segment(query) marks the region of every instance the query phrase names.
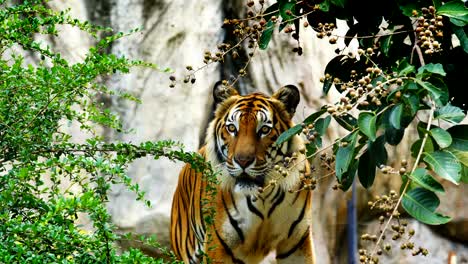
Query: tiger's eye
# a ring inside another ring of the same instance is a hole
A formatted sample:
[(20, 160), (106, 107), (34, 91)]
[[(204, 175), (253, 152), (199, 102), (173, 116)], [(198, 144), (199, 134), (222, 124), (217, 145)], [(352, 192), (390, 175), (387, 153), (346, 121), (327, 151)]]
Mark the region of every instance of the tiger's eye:
[(227, 130), (232, 133), (236, 132), (236, 128), (235, 125), (231, 124), (227, 126)]
[(271, 128), (267, 126), (263, 126), (261, 129), (261, 133), (264, 134), (268, 134), (271, 130)]

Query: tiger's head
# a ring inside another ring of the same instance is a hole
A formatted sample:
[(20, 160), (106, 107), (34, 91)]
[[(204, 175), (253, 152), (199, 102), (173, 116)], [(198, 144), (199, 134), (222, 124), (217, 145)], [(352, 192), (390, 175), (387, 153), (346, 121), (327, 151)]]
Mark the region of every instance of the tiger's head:
[(299, 182), (300, 172), (306, 165), (294, 166), (295, 170), (289, 171), (287, 178), (279, 171), (274, 169), (275, 165), (283, 166), (285, 158), (295, 153), (296, 161), (305, 160), (305, 157), (298, 157), (305, 147), (299, 136), (295, 136), (289, 141), (278, 146), (274, 143), (282, 133), (293, 126), (292, 118), (300, 99), (299, 89), (292, 85), (288, 85), (281, 88), (270, 97), (260, 93), (255, 93), (244, 96), (239, 95), (235, 89), (216, 84), (213, 93), (214, 99), (217, 105), (215, 116), (208, 129), (206, 142), (208, 159), (216, 169), (221, 170), (219, 178), (222, 187), (237, 191), (248, 192), (257, 191), (258, 187), (263, 187), (273, 180), (285, 189), (293, 188)]

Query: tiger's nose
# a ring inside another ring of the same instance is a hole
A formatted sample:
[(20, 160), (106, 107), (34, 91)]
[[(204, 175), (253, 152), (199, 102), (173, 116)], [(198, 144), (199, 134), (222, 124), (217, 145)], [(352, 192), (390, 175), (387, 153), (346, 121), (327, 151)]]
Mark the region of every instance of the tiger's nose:
[(253, 163), (255, 159), (255, 156), (253, 155), (235, 155), (234, 160), (235, 158), (236, 163), (242, 167), (242, 168), (246, 168), (247, 167)]

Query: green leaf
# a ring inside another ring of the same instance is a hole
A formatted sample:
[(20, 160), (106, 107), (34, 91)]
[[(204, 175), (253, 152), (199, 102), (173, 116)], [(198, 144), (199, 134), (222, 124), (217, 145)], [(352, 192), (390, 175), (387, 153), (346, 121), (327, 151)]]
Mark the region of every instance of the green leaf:
[(358, 177), (361, 184), (364, 188), (369, 188), (373, 183), (375, 178), (376, 170), (376, 161), (369, 149), (362, 155), (359, 159), (358, 173)]
[(463, 111), (458, 107), (450, 105), (452, 104), (447, 104), (447, 105), (437, 108), (434, 114), (434, 118), (436, 119), (440, 119), (453, 123), (460, 123), (465, 117), (465, 115)]
[(389, 119), (390, 123), (394, 128), (399, 129), (401, 128), (401, 119), (403, 111), (403, 106), (402, 104), (398, 104), (392, 108)]
[(443, 186), (430, 175), (427, 173), (426, 169), (422, 168), (417, 168), (409, 177), (415, 182), (425, 189), (435, 192), (439, 192), (444, 193), (444, 189)]
[(466, 184), (468, 184), (468, 166), (466, 166), (462, 164), (461, 177), (461, 182), (462, 182)]
[(401, 61), (398, 66), (398, 76), (406, 76), (411, 73), (415, 72), (415, 66), (411, 65), (406, 59), (402, 61)]
[[(421, 147), (422, 141), (422, 139), (419, 139), (412, 144), (411, 149), (411, 153), (413, 157), (417, 157), (418, 154)], [(432, 139), (428, 137), (426, 140), (425, 145), (423, 151), (429, 153), (434, 151), (434, 145)]]
[(275, 144), (280, 145), (292, 138), (294, 135), (299, 134), (302, 130), (303, 129), (301, 125), (299, 124), (298, 124), (284, 132), (279, 136), (275, 143)]
[(417, 78), (422, 79), (422, 78), (427, 76), (430, 74), (437, 74), (443, 76), (447, 75), (446, 74), (441, 63), (434, 64), (430, 63), (423, 66), (422, 66), (418, 69)]
[(329, 11), (330, 3), (331, 0), (324, 0), (323, 2), (319, 4), (319, 7), (321, 11), (327, 12)]
[(304, 121), (305, 124), (309, 124), (312, 123), (316, 120), (322, 115), (326, 112), (326, 108), (322, 108), (321, 110), (320, 108), (320, 111), (313, 113), (307, 117)]
[(451, 134), (452, 139), (452, 143), (450, 146), (447, 150), (455, 156), (464, 166), (468, 166), (468, 125), (459, 125), (451, 127), (446, 131)]
[(455, 0), (447, 3), (443, 5), (437, 10), (437, 14), (442, 15), (449, 17), (451, 22), (458, 26), (464, 26), (468, 24), (468, 9), (467, 9), (462, 1)]
[(355, 160), (352, 160), (349, 166), (348, 171), (343, 174), (340, 181), (339, 182), (341, 185), (341, 190), (346, 191), (349, 189), (353, 182), (359, 165), (359, 160), (353, 159)]
[(447, 130), (451, 135), (452, 139), (452, 142), (451, 147), (464, 151), (468, 151), (468, 125), (463, 124), (465, 125), (457, 125), (452, 127)]
[(333, 116), (333, 117), (341, 127), (345, 128), (346, 130), (351, 131), (355, 128), (357, 124), (357, 120), (351, 115), (347, 113), (345, 113), (345, 114)]
[(315, 126), (314, 127), (316, 131), (317, 131), (319, 135), (323, 136), (325, 133), (329, 125), (331, 120), (331, 116), (328, 116), (324, 118), (320, 118), (315, 122)]
[(274, 24), (270, 19), (266, 25), (266, 27), (262, 33), (262, 34), (259, 41), (259, 48), (263, 50), (264, 50), (267, 48), (270, 41), (271, 40), (275, 25)]
[(343, 144), (344, 141), (348, 144), (345, 147), (341, 145), (338, 148), (336, 155), (335, 169), (335, 173), (339, 181), (341, 181), (342, 177), (343, 174), (347, 171), (351, 161), (353, 159), (354, 155), (354, 151), (358, 133), (355, 131), (347, 136), (340, 142), (337, 144)]
[(431, 96), (438, 106), (442, 106), (447, 104), (449, 98), (448, 91), (443, 90), (438, 88), (432, 84), (428, 82), (423, 81), (419, 79), (416, 79), (416, 82), (423, 88), (428, 91)]
[(402, 201), (402, 205), (405, 210), (413, 217), (418, 220), (424, 223), (432, 225), (437, 225), (444, 224), (450, 221), (452, 218), (440, 214), (435, 212), (435, 210), (438, 206), (440, 202), (437, 196), (432, 192), (423, 188), (415, 188), (404, 194)]
[(376, 117), (375, 113), (371, 112), (361, 112), (359, 115), (358, 120), (358, 124), (360, 131), (364, 134), (373, 142), (376, 138)]
[(464, 151), (451, 147), (450, 147), (446, 149), (446, 150), (455, 156), (462, 165), (467, 166), (468, 166), (468, 151)]
[(460, 181), (460, 177), (461, 165), (457, 158), (451, 153), (446, 151), (436, 151), (431, 153), (425, 153), (424, 160), (437, 175), (443, 178), (448, 180), (457, 185)]
[(332, 4), (334, 4), (336, 6), (343, 8), (345, 7), (345, 4), (346, 0), (330, 0)]
[(468, 38), (463, 28), (463, 27), (453, 25), (452, 27), (452, 31), (453, 31), (459, 40), (461, 46), (466, 53), (468, 53)]
[(438, 127), (436, 127), (431, 129), (430, 130), (430, 134), (434, 139), (439, 146), (439, 147), (444, 148), (445, 148), (451, 145), (452, 141), (452, 139), (450, 133)]
[[(288, 20), (290, 20), (294, 19), (294, 16), (296, 4), (295, 2), (289, 2), (279, 1), (279, 8), (280, 14), (283, 19), (283, 23), (289, 23), (293, 22)], [(292, 14), (288, 14), (288, 9), (291, 13)], [(284, 21), (288, 21), (288, 22), (284, 22)]]

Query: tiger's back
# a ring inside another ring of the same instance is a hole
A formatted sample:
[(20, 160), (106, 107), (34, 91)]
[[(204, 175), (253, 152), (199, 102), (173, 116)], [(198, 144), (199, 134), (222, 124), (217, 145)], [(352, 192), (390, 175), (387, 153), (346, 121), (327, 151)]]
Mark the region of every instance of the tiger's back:
[(206, 183), (201, 173), (197, 173), (187, 164), (181, 171), (172, 206), (170, 238), (173, 250), (178, 257), (186, 263), (200, 263), (203, 259), (202, 251), (206, 253), (213, 263), (258, 263), (271, 252), (275, 252), (278, 263), (315, 263), (310, 225), (311, 205), (311, 191), (300, 187), (305, 174), (309, 173), (309, 165), (304, 154), (304, 145), (301, 139), (297, 136), (279, 146), (274, 144), (280, 134), (293, 125), (291, 119), (299, 100), (299, 94), (297, 88), (290, 86), (283, 87), (271, 97), (260, 94), (240, 96), (234, 89), (216, 86), (214, 90), (215, 100), (218, 104), (214, 119), (209, 126), (205, 145), (200, 152), (218, 173), (219, 184), (216, 188), (216, 196), (211, 199), (216, 212), (213, 226), (205, 227), (201, 203), (205, 196)]

